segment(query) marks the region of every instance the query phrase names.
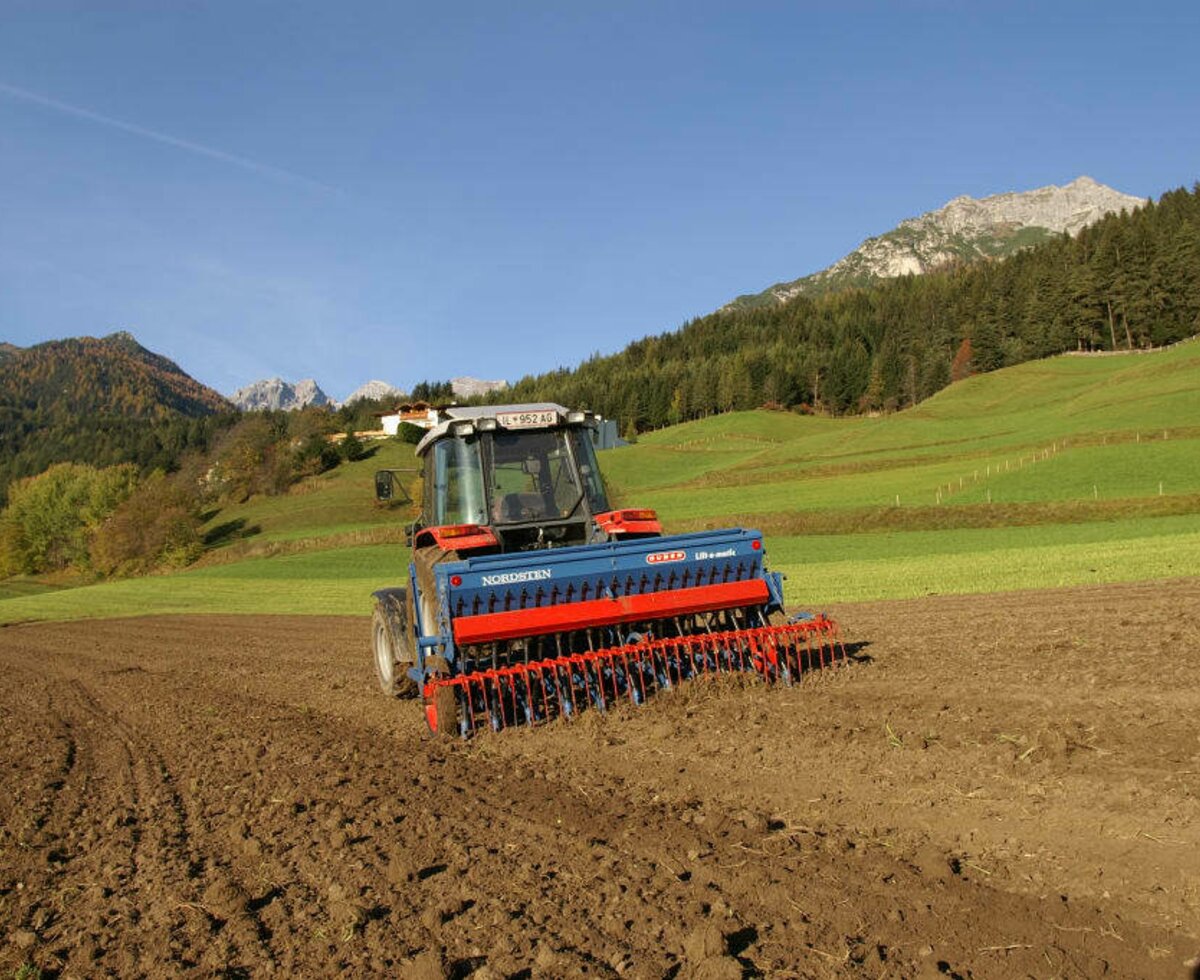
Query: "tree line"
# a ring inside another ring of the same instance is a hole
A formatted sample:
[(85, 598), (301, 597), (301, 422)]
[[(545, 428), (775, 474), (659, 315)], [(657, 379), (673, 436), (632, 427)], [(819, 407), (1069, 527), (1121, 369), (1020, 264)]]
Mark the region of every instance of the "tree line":
[(1072, 237), (1064, 234), (1006, 259), (955, 265), (936, 271), (817, 297), (800, 296), (777, 306), (725, 310), (691, 321), (675, 331), (638, 340), (612, 356), (595, 355), (577, 367), (526, 377), (513, 386), (475, 401), (556, 401), (571, 407), (586, 407), (620, 421), (623, 431), (640, 431), (716, 413), (768, 405), (832, 414), (898, 410), (914, 405), (966, 374), (988, 371), (1071, 350), (1114, 350), (1160, 346), (1200, 332), (1200, 186), (1173, 191), (1133, 212), (1110, 215)]

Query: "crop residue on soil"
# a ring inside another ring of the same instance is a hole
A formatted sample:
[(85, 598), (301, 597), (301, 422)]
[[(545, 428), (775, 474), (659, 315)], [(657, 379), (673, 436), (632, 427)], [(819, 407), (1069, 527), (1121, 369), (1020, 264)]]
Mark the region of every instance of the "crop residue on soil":
[(1189, 976), (1200, 939), (1200, 581), (856, 605), (836, 609), (860, 661), (790, 688), (698, 683), (632, 708), (445, 745), (425, 738), (418, 704), (388, 701), (373, 691), (365, 619), (171, 617), (0, 628), (0, 760), (5, 778), (0, 801), (0, 971), (10, 975), (27, 963), (59, 976), (274, 975), (741, 977), (852, 976)]

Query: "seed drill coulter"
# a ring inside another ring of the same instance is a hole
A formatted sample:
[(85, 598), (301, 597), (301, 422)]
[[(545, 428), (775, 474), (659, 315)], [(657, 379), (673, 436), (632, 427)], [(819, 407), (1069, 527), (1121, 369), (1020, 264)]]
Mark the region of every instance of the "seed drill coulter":
[(387, 695), (421, 695), (430, 731), (450, 736), (573, 715), (588, 705), (602, 710), (625, 699), (639, 705), (654, 692), (712, 673), (753, 673), (769, 683), (793, 683), (804, 672), (846, 659), (833, 621), (821, 615), (784, 616), (781, 574), (767, 571), (761, 532), (739, 528), (664, 536), (654, 510), (611, 508), (593, 450), (594, 415), (551, 404), (451, 408), (417, 446), (425, 475), (422, 515), (414, 526), (408, 587), (374, 592), (372, 650), (379, 685)]

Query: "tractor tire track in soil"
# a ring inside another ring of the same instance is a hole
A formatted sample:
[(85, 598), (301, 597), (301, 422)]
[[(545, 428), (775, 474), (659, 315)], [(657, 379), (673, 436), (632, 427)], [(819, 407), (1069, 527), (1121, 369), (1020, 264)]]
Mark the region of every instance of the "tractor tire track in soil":
[(0, 758), (6, 791), (0, 795), (0, 972), (33, 964), (47, 976), (314, 976), (334, 974), (447, 977), (805, 977), (1190, 976), (1200, 947), (1200, 581), (1181, 581), (979, 597), (951, 597), (837, 607), (858, 662), (781, 689), (729, 678), (665, 693), (646, 705), (452, 743), (427, 738), (417, 703), (384, 699), (373, 687), (365, 618), (174, 617), (0, 628)]

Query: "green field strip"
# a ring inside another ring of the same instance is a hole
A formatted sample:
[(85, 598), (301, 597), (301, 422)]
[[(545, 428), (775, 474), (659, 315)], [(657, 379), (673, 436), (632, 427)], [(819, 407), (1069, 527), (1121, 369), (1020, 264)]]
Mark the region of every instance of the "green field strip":
[(770, 566), (847, 561), (888, 561), (963, 554), (983, 557), (992, 552), (1051, 547), (1073, 547), (1117, 542), (1187, 537), (1200, 533), (1200, 514), (1073, 524), (1052, 524), (1022, 527), (972, 528), (920, 531), (890, 531), (856, 534), (772, 536), (765, 541)]
[(952, 478), (942, 499), (965, 503), (991, 502), (1026, 502), (1147, 497), (1169, 494), (1182, 494), (1200, 491), (1200, 440), (1161, 440), (1131, 444), (1069, 447), (1047, 457), (1028, 455), (1004, 471), (994, 466), (990, 476), (976, 470), (959, 476), (963, 486)]
[[(968, 593), (1200, 575), (1200, 518), (1185, 516), (1091, 524), (771, 538), (767, 541), (770, 567), (789, 576), (784, 588), (790, 604), (908, 597), (933, 593)], [(220, 613), (314, 615), (367, 615), (372, 590), (406, 583), (408, 550), (402, 545), (370, 545), (268, 558), (9, 599), (0, 602), (0, 623), (178, 613)]]
[(1200, 572), (1200, 532), (1193, 534), (1040, 547), (990, 550), (985, 553), (939, 554), (858, 561), (811, 562), (800, 565), (778, 563), (774, 566), (789, 576), (784, 588), (788, 605), (808, 605), (837, 602), (909, 598), (927, 595), (970, 594), (1198, 576)]
[(122, 580), (0, 602), (0, 623), (183, 613), (277, 614), (310, 615), (370, 614), (372, 590), (404, 584), (407, 578), (407, 548), (402, 545), (372, 545), (245, 561), (185, 571), (174, 574)]

